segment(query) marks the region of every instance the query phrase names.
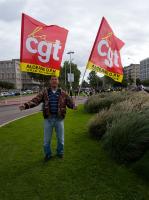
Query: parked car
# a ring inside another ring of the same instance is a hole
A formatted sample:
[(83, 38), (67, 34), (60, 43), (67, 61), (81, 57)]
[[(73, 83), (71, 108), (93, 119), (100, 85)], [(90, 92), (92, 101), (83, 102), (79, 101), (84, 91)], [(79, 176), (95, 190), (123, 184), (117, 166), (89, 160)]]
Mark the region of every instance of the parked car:
[(27, 94), (26, 91), (21, 91), (21, 95), (26, 95)]
[(15, 92), (9, 92), (9, 96), (15, 96)]
[(15, 96), (21, 95), (20, 94), (20, 92), (19, 91), (15, 91)]
[(10, 96), (9, 92), (1, 92), (0, 96), (3, 97), (5, 97)]
[(26, 90), (25, 92), (28, 94), (33, 94), (33, 91), (31, 90)]

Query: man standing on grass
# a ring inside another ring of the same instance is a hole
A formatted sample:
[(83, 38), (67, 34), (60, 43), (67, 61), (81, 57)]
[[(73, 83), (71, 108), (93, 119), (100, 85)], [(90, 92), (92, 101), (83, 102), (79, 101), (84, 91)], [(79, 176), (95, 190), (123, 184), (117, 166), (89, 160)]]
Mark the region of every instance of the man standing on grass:
[(76, 109), (76, 107), (72, 99), (72, 98), (69, 97), (67, 93), (65, 93), (62, 89), (58, 88), (59, 83), (59, 79), (55, 76), (51, 76), (50, 81), (50, 86), (47, 90), (46, 88), (30, 101), (20, 106), (20, 110), (23, 110), (35, 107), (36, 106), (43, 102), (43, 106), (44, 126), (44, 150), (45, 156), (44, 160), (47, 161), (51, 159), (52, 158), (51, 143), (53, 128), (55, 128), (57, 140), (57, 155), (59, 158), (63, 158), (64, 152), (64, 120), (66, 112), (66, 106), (72, 109)]

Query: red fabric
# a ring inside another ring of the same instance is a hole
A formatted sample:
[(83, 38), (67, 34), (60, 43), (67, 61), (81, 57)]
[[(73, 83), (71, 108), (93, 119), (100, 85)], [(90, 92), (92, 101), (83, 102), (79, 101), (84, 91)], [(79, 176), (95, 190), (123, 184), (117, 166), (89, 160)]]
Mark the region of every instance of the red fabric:
[[(119, 52), (122, 47), (123, 47), (124, 43), (124, 42), (119, 39), (115, 36), (113, 31), (112, 29), (104, 17), (103, 17), (95, 40), (91, 54), (89, 58), (89, 61), (93, 63), (93, 64), (102, 68), (106, 70), (114, 73), (123, 74), (123, 68), (121, 63), (120, 52)], [(111, 55), (111, 51), (113, 54), (113, 56), (109, 56), (111, 57), (111, 61), (108, 58), (108, 52), (111, 47), (110, 55)], [(99, 45), (101, 41), (105, 40), (106, 44), (104, 44), (99, 48), (100, 45)], [(105, 60), (110, 61), (109, 64), (110, 65), (109, 67), (106, 63), (105, 65)], [(99, 49), (100, 49), (101, 53), (100, 55), (98, 48)], [(114, 52), (115, 52), (116, 55), (114, 55)], [(106, 55), (101, 55), (101, 54), (105, 54)], [(110, 63), (111, 62), (111, 66)]]
[[(48, 26), (24, 14), (22, 14), (22, 22), (21, 39), (20, 60), (20, 62), (33, 64), (40, 65), (40, 66), (53, 68), (59, 70), (61, 65), (62, 57), (65, 46), (67, 36), (68, 32), (66, 29), (55, 25), (52, 25)], [(28, 38), (34, 38), (35, 41), (31, 41), (29, 44), (32, 50), (37, 52), (33, 53), (28, 50), (26, 43)], [(45, 41), (47, 45), (42, 45), (41, 52), (42, 50), (43, 54), (46, 52), (46, 55), (41, 55), (39, 51), (38, 50), (40, 42), (42, 42)], [(59, 41), (59, 46), (57, 50), (55, 49), (53, 45), (56, 44), (56, 40)], [(48, 44), (51, 47), (47, 48)], [(54, 55), (54, 50), (55, 52), (55, 58)], [(45, 61), (43, 63), (42, 59), (43, 60)]]

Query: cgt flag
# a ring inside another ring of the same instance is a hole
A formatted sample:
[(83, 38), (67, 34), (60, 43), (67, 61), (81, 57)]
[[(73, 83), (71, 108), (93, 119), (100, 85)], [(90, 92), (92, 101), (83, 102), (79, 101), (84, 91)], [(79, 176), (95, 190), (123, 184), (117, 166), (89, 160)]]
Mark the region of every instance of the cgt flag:
[(120, 52), (119, 52), (122, 47), (124, 44), (123, 42), (114, 35), (114, 33), (108, 23), (104, 17), (103, 16), (100, 27), (97, 34), (92, 50), (87, 64), (87, 69), (96, 71), (97, 72), (102, 73), (107, 76), (111, 77), (113, 79), (118, 82), (122, 82), (123, 76), (123, 68), (121, 63)]
[(21, 71), (37, 73), (47, 75), (54, 75), (59, 76), (60, 71), (60, 67), (65, 46), (68, 30), (65, 29), (61, 27), (54, 25), (52, 25), (48, 26), (24, 14), (22, 14), (22, 18), (21, 39), (20, 60), (20, 65)]

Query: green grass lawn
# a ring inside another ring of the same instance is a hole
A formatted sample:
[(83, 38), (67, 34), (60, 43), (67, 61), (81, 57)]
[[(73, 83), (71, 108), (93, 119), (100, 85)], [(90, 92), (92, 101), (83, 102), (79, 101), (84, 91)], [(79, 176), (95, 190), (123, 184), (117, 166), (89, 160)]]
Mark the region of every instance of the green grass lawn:
[[(99, 142), (90, 139), (87, 134), (87, 129), (86, 125), (91, 115), (84, 113), (81, 106), (77, 111), (73, 111), (69, 110), (65, 122), (65, 156), (63, 160), (55, 158), (47, 163), (43, 163), (43, 152), (42, 148), (43, 142), (43, 119), (41, 113), (19, 120), (1, 128), (0, 135), (0, 200), (149, 200), (149, 184), (146, 182), (131, 169), (118, 165), (107, 156), (103, 151)], [(54, 134), (52, 146), (54, 152), (56, 148), (56, 139)]]

